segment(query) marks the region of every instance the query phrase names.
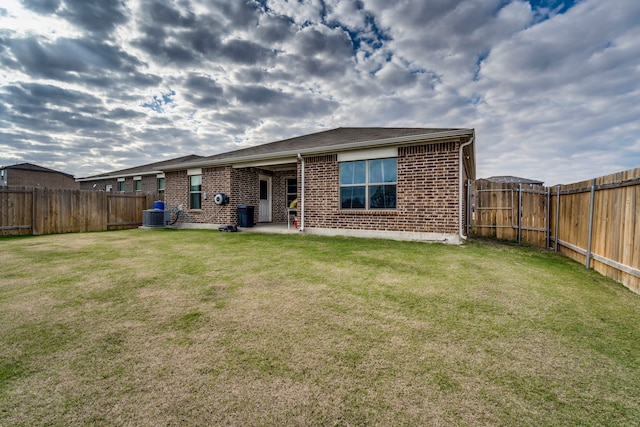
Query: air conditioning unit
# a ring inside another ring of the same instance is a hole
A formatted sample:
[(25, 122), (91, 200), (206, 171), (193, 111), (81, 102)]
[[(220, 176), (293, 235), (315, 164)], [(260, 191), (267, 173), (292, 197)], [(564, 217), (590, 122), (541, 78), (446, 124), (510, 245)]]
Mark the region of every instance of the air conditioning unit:
[(164, 227), (166, 224), (166, 217), (165, 210), (151, 209), (143, 211), (143, 227)]

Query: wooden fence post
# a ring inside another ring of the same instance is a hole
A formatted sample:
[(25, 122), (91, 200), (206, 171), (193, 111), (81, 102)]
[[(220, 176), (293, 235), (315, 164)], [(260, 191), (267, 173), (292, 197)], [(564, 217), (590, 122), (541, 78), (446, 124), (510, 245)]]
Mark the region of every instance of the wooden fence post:
[(32, 235), (38, 235), (37, 222), (37, 188), (33, 187), (31, 196), (32, 198), (32, 223), (31, 225)]
[(471, 228), (472, 215), (471, 198), (471, 191), (472, 186), (471, 182), (472, 182), (469, 178), (466, 185), (467, 186), (466, 203), (466, 235), (469, 236)]
[(520, 245), (522, 241), (522, 218), (523, 214), (522, 209), (523, 211), (522, 198), (522, 185), (520, 182), (518, 185), (518, 208), (517, 212), (518, 218), (518, 231), (517, 240)]
[(559, 231), (560, 209), (561, 186), (561, 185), (559, 184), (557, 187), (556, 213), (555, 226), (555, 238), (554, 251), (558, 253), (559, 241)]
[(587, 246), (586, 251), (586, 268), (589, 269), (590, 267), (592, 255), (591, 249), (592, 243), (593, 217), (594, 213), (595, 195), (596, 179), (594, 178), (591, 183), (590, 196), (589, 212), (588, 223)]
[(551, 214), (550, 207), (551, 195), (551, 191), (550, 187), (545, 188), (547, 192), (546, 213), (546, 219), (545, 217), (546, 226), (545, 249), (548, 249), (550, 246), (551, 224)]

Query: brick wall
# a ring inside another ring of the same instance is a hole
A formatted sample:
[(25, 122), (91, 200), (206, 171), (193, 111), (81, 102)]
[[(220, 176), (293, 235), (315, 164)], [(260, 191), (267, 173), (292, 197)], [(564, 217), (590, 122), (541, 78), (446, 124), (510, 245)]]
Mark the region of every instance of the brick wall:
[[(398, 148), (398, 159), (397, 208), (392, 210), (341, 210), (339, 192), (339, 167), (336, 154), (305, 157), (305, 227), (357, 229), (408, 232), (421, 232), (458, 234), (459, 203), (458, 158), (459, 142), (452, 142), (403, 147)], [(202, 169), (203, 183), (202, 191), (209, 196), (202, 200), (202, 210), (189, 210), (189, 181), (186, 171), (166, 172), (165, 202), (170, 209), (182, 204), (188, 216), (184, 221), (197, 223), (220, 224), (237, 224), (237, 206), (242, 205), (254, 206), (254, 222), (258, 221), (259, 197), (259, 174), (272, 176), (272, 217), (274, 222), (286, 222), (286, 178), (298, 178), (298, 199), (301, 199), (301, 165), (299, 161), (297, 171), (272, 172), (255, 168), (240, 168), (224, 167)], [(230, 199), (229, 205), (219, 206), (214, 203), (214, 195), (219, 192), (227, 194)]]
[(111, 185), (112, 187), (111, 191), (117, 191), (117, 180), (114, 178), (110, 179), (106, 179), (90, 181), (84, 181), (80, 182), (80, 190), (106, 191), (107, 185)]
[(398, 164), (397, 209), (384, 211), (341, 210), (339, 196), (339, 168), (336, 155), (305, 157), (305, 227), (359, 229), (458, 234), (458, 204), (459, 200), (458, 173), (458, 142), (399, 147)]
[[(243, 168), (219, 167), (217, 168), (203, 168), (202, 173), (202, 192), (207, 194), (207, 199), (202, 199), (202, 210), (189, 210), (189, 180), (186, 171), (165, 172), (166, 181), (165, 202), (168, 209), (173, 210), (182, 205), (186, 216), (180, 218), (179, 222), (185, 222), (215, 224), (238, 224), (237, 211), (239, 205), (254, 206), (254, 222), (258, 222), (259, 208), (259, 175), (272, 176), (272, 222), (286, 222), (285, 210), (286, 204), (286, 178), (296, 178), (296, 171), (273, 172), (256, 168)], [(223, 193), (229, 196), (229, 201), (227, 205), (219, 206), (214, 203), (214, 197), (215, 193)]]
[(79, 183), (73, 178), (60, 173), (18, 169), (12, 169), (10, 168), (5, 170), (7, 181), (7, 185), (14, 186), (32, 187), (58, 189), (79, 189), (80, 187)]
[[(80, 189), (85, 190), (106, 191), (106, 187), (111, 184), (112, 188), (111, 191), (116, 192), (118, 191), (118, 182), (116, 178), (111, 178), (107, 179), (80, 182)], [(158, 189), (157, 178), (155, 174), (153, 175), (143, 175), (142, 177), (141, 192), (146, 193), (157, 193)], [(125, 192), (134, 192), (134, 182), (133, 177), (125, 177)]]
[(241, 205), (254, 206), (254, 223), (257, 222), (258, 216), (259, 194), (259, 185), (258, 183), (260, 171), (254, 168), (245, 168), (243, 169), (232, 169), (232, 173), (230, 199), (230, 203), (233, 207), (230, 224), (237, 224), (238, 220), (237, 215), (237, 207)]
[(165, 199), (167, 208), (171, 210), (177, 209), (181, 205), (186, 215), (181, 217), (178, 222), (183, 222), (213, 224), (232, 224), (236, 213), (232, 203), (224, 205), (215, 205), (214, 200), (215, 193), (231, 194), (231, 167), (202, 168), (202, 192), (201, 209), (190, 209), (190, 194), (189, 177), (186, 171), (165, 172)]

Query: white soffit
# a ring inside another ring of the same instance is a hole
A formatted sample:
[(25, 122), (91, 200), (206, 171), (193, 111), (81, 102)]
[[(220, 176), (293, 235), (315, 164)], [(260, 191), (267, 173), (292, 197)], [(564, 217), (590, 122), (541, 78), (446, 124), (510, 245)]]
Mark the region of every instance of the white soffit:
[(289, 158), (285, 158), (273, 160), (264, 160), (233, 164), (232, 167), (235, 168), (260, 167), (263, 166), (272, 166), (289, 164), (298, 162), (296, 157), (291, 157)]
[(358, 150), (339, 153), (337, 157), (338, 162), (365, 160), (387, 158), (398, 157), (398, 147), (385, 147), (383, 148), (378, 148), (362, 150)]

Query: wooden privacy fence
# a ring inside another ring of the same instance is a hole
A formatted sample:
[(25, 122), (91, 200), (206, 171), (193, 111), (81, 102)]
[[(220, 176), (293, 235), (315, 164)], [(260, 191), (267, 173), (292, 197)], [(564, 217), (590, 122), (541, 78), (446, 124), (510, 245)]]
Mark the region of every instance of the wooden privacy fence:
[(525, 242), (544, 247), (547, 241), (548, 231), (548, 207), (547, 197), (548, 191), (545, 187), (538, 185), (498, 182), (481, 179), (474, 182), (470, 188), (475, 200), (471, 203), (474, 207), (471, 217), (475, 218), (469, 225), (471, 233), (477, 236), (492, 237), (500, 239), (521, 242)]
[(475, 203), (475, 217), (468, 226), (470, 234), (477, 236), (488, 236), (532, 244), (553, 249), (623, 284), (635, 293), (640, 293), (640, 168), (626, 171), (572, 184), (551, 187), (533, 186), (479, 180), (470, 184)]
[(152, 208), (154, 200), (162, 200), (163, 194), (138, 194), (99, 192), (83, 190), (70, 190), (17, 187), (0, 187), (0, 234), (5, 235), (34, 234), (48, 234), (112, 230), (136, 227), (142, 225), (142, 214), (143, 210)]

